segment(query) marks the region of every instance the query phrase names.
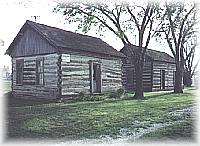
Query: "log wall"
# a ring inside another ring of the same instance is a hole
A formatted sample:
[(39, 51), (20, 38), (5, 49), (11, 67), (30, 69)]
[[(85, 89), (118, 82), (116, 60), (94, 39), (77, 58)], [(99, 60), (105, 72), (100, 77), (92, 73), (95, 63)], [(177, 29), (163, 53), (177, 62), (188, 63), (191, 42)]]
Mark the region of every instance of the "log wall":
[(109, 91), (113, 91), (122, 88), (122, 78), (121, 80), (122, 72), (122, 66), (121, 59), (108, 59), (97, 57), (93, 57), (82, 55), (74, 54), (68, 55), (70, 54), (62, 54), (61, 71), (62, 69), (62, 95), (65, 95), (83, 92), (90, 94), (90, 85), (89, 66), (89, 62), (91, 61), (102, 64), (101, 65), (101, 69), (102, 87), (102, 93)]
[[(49, 55), (43, 55), (28, 57), (23, 57), (13, 58), (12, 61), (13, 70), (12, 83), (12, 90), (16, 97), (20, 97), (27, 98), (33, 96), (37, 98), (46, 98), (50, 99), (52, 98), (56, 98), (59, 96), (58, 89), (58, 84), (57, 86), (58, 78), (58, 66), (57, 64), (59, 55), (55, 54), (51, 54)], [(44, 85), (36, 85), (36, 59), (39, 57), (43, 57), (44, 59)], [(23, 79), (23, 84), (21, 85), (17, 85), (16, 82), (16, 60), (18, 59), (24, 59)]]
[(158, 61), (154, 61), (153, 64), (153, 89), (154, 91), (159, 90), (161, 90), (161, 70), (165, 70), (165, 90), (168, 90), (173, 89), (174, 85), (174, 73), (176, 69), (175, 65), (174, 63), (162, 62)]
[[(123, 64), (122, 75), (123, 85), (127, 91), (133, 91), (135, 90), (136, 82), (136, 78), (134, 65), (130, 63), (131, 62), (127, 59), (125, 59), (123, 60)], [(152, 62), (153, 61), (149, 60), (144, 63), (143, 74), (143, 85), (144, 91), (151, 91), (152, 89)]]
[[(12, 90), (16, 97), (29, 98), (29, 97), (42, 98), (46, 98), (51, 99), (60, 98), (60, 95), (66, 95), (77, 94), (81, 92), (90, 93), (90, 85), (89, 66), (89, 62), (91, 61), (102, 64), (101, 65), (102, 91), (102, 94), (109, 91), (113, 91), (122, 88), (122, 78), (121, 80), (122, 72), (122, 66), (121, 59), (108, 59), (96, 57), (92, 57), (73, 54), (67, 55), (69, 54), (51, 54), (49, 55), (42, 55), (27, 57), (20, 57), (12, 59), (13, 72), (12, 77), (13, 81)], [(44, 59), (44, 85), (36, 85), (36, 62), (37, 58), (41, 58), (42, 56)], [(23, 85), (16, 85), (16, 59), (24, 59), (23, 78)]]

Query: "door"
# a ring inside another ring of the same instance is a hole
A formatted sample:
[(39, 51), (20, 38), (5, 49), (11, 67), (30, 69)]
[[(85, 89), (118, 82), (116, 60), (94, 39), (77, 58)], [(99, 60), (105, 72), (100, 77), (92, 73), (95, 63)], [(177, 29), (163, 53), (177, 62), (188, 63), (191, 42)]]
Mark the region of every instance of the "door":
[(93, 63), (93, 79), (94, 89), (94, 93), (101, 93), (101, 65), (96, 63)]
[(161, 70), (161, 89), (165, 89), (165, 70)]
[(101, 64), (92, 62), (90, 64), (90, 92), (93, 93), (101, 93), (102, 88), (102, 84), (101, 71)]

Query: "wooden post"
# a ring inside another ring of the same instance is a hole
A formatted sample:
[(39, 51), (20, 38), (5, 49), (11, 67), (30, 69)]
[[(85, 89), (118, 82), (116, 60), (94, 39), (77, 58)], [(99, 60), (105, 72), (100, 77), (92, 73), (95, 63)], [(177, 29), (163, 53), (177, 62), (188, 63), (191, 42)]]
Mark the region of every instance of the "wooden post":
[(58, 58), (57, 66), (58, 66), (57, 72), (58, 76), (58, 81), (57, 85), (58, 89), (58, 97), (57, 98), (61, 99), (62, 91), (62, 77), (61, 79), (62, 73), (61, 65), (62, 59), (62, 54), (60, 54)]
[(102, 93), (102, 65), (100, 64), (99, 63), (100, 67), (100, 93)]
[(151, 91), (153, 91), (153, 61), (151, 61)]
[(90, 85), (90, 95), (94, 94), (93, 93), (93, 62), (91, 61), (89, 61), (89, 71)]
[(13, 71), (14, 73), (13, 69), (14, 65), (13, 67), (13, 56), (12, 58), (12, 62), (11, 60), (12, 66), (11, 79), (11, 90), (13, 95), (13, 80), (14, 82), (13, 77)]

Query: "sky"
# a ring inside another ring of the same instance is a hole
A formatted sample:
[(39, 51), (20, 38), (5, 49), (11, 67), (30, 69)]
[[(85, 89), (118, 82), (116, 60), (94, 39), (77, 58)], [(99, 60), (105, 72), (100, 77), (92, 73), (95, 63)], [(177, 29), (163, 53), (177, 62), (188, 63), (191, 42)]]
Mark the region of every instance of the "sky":
[[(4, 54), (6, 50), (25, 22), (27, 20), (34, 20), (33, 16), (40, 16), (40, 18), (38, 18), (38, 22), (57, 27), (61, 27), (64, 28), (64, 26), (60, 21), (60, 17), (54, 13), (52, 13), (52, 9), (55, 4), (55, 2), (54, 1), (46, 0), (33, 0), (35, 1), (30, 0), (24, 1), (26, 0), (0, 0), (0, 16), (1, 20), (0, 25), (0, 39), (4, 41), (4, 46), (0, 46), (0, 68), (5, 65), (10, 67), (11, 69), (11, 58), (7, 55), (5, 56)], [(24, 2), (25, 3), (20, 3), (20, 2)]]
[[(5, 52), (25, 22), (26, 20), (30, 20), (34, 21), (34, 17), (32, 16), (39, 16), (37, 20), (38, 23), (40, 23), (55, 27), (74, 32), (76, 29), (73, 25), (69, 25), (65, 23), (64, 18), (61, 14), (62, 13), (56, 13), (52, 12), (53, 8), (56, 6), (57, 2), (56, 0), (0, 0), (0, 16), (1, 20), (0, 25), (0, 40), (4, 40), (4, 46), (0, 46), (0, 69), (4, 66), (9, 66), (9, 67), (11, 71), (11, 59), (8, 55), (4, 55)], [(96, 36), (94, 37), (99, 37), (110, 45), (112, 46), (119, 51), (123, 46), (123, 45), (120, 40), (115, 37), (112, 33), (108, 31), (103, 37), (99, 36), (97, 36), (95, 32), (90, 31), (87, 35)], [(171, 55), (171, 53), (168, 47), (163, 46), (155, 41), (156, 40), (151, 39), (151, 41), (149, 45), (149, 48), (156, 50), (163, 51), (161, 52), (166, 52)]]

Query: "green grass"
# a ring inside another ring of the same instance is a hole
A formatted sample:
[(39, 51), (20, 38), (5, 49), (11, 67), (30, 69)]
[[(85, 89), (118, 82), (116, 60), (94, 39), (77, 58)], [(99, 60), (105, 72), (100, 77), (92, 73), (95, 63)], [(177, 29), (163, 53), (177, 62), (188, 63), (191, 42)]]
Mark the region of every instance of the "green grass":
[(195, 127), (196, 127), (193, 122), (192, 119), (189, 118), (181, 122), (176, 123), (172, 125), (162, 128), (156, 131), (150, 132), (143, 135), (143, 139), (145, 140), (149, 140), (160, 141), (161, 139), (164, 140), (176, 140), (178, 139), (182, 141), (194, 141), (196, 137), (195, 136)]
[[(174, 110), (180, 109), (191, 106), (195, 105), (195, 90), (191, 89), (192, 90), (185, 90), (183, 94), (177, 94), (158, 92), (153, 92), (145, 93), (146, 99), (144, 100), (140, 100), (120, 99), (90, 102), (62, 103), (37, 104), (37, 105), (28, 106), (8, 107), (7, 129), (8, 133), (8, 137), (17, 138), (48, 138), (52, 139), (63, 138), (67, 140), (74, 140), (87, 138), (92, 139), (98, 138), (103, 135), (108, 135), (113, 138), (117, 138), (120, 134), (120, 129), (125, 128), (132, 130), (136, 128), (142, 127), (144, 128), (148, 126), (153, 123), (159, 123), (174, 122), (179, 120), (168, 114), (170, 112)], [(135, 125), (131, 123), (134, 121), (145, 121), (145, 123), (141, 125)]]

